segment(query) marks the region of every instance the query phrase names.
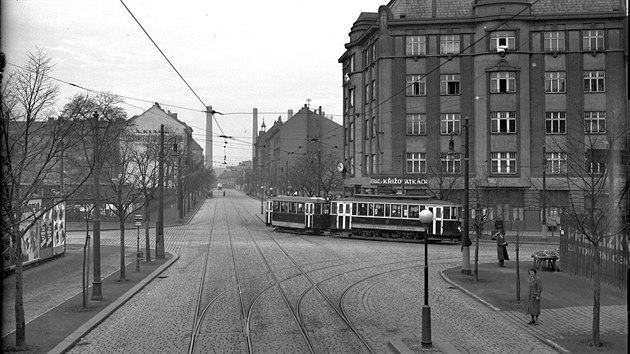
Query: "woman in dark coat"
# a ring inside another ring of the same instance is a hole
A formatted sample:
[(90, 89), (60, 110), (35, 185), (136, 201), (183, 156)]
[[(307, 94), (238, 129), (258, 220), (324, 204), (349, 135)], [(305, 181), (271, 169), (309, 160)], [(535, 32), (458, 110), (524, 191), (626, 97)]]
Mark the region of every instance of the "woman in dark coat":
[(528, 306), (527, 311), (531, 316), (531, 320), (528, 324), (538, 325), (538, 317), (540, 313), (540, 297), (542, 290), (542, 281), (537, 275), (537, 270), (533, 268), (529, 270), (529, 283)]
[(497, 237), (497, 256), (499, 261), (499, 265), (500, 267), (504, 267), (504, 261), (509, 260), (509, 256), (507, 252), (507, 243), (505, 239), (504, 235), (502, 231), (499, 231)]

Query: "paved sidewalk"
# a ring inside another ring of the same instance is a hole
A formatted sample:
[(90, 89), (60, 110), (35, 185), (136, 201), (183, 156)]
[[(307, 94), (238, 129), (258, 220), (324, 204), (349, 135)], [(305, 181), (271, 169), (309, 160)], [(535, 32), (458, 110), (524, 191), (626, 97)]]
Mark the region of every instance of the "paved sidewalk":
[(626, 353), (628, 346), (628, 323), (625, 291), (603, 284), (601, 290), (600, 332), (604, 346), (600, 348), (589, 347), (588, 343), (591, 338), (593, 301), (593, 281), (573, 276), (564, 272), (538, 271), (543, 283), (543, 290), (541, 296), (541, 313), (538, 326), (527, 325), (531, 317), (526, 314), (527, 284), (528, 279), (527, 270), (532, 267), (532, 260), (521, 261), (520, 272), (520, 304), (516, 298), (516, 266), (514, 261), (507, 262), (505, 268), (498, 267), (495, 263), (479, 264), (479, 282), (475, 282), (474, 277), (469, 275), (462, 275), (459, 267), (448, 269), (442, 272), (443, 278), (474, 298), (496, 311), (499, 315), (512, 321), (523, 329), (561, 352), (584, 353), (592, 352), (605, 353)]

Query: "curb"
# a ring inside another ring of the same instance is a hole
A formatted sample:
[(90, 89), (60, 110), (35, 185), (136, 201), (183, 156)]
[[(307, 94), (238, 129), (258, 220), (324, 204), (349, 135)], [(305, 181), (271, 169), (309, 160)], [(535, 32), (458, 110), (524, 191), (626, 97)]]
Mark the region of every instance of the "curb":
[(71, 349), (88, 333), (111, 315), (115, 311), (123, 305), (137, 293), (174, 263), (180, 256), (176, 254), (172, 254), (173, 256), (170, 260), (162, 265), (152, 273), (121, 296), (91, 319), (76, 330), (47, 353), (64, 353)]
[[(443, 270), (440, 273), (441, 277), (448, 283), (455, 287), (476, 300), (490, 308), (496, 312), (501, 312), (501, 309), (498, 308), (489, 303), (478, 296), (469, 291), (450, 280), (445, 274)], [(571, 353), (570, 351), (558, 344), (551, 340), (547, 338), (541, 337), (532, 332), (532, 335), (538, 339), (543, 343), (547, 345), (553, 349), (565, 354)]]

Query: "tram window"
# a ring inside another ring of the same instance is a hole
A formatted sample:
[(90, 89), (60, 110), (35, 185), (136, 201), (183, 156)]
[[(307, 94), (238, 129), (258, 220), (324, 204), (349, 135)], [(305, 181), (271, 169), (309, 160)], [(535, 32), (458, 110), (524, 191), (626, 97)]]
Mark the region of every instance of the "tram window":
[[(357, 205), (356, 203), (352, 203), (352, 215), (358, 215), (356, 214), (357, 212)], [(348, 212), (349, 212), (348, 205), (346, 209), (347, 211)]]
[(451, 215), (450, 214), (451, 208), (449, 207), (444, 207), (443, 210), (443, 218), (444, 220), (451, 219)]
[(374, 216), (383, 216), (384, 214), (384, 205), (382, 204), (374, 204)]
[(320, 204), (315, 204), (314, 207), (315, 207), (314, 214), (318, 214), (318, 215), (322, 213), (322, 205)]
[(407, 218), (408, 216), (408, 205), (403, 205), (402, 208), (403, 206), (402, 213), (403, 217)]
[(335, 202), (334, 201), (331, 205), (331, 214), (332, 214), (336, 215), (337, 213), (337, 203)]
[(415, 219), (419, 218), (419, 206), (417, 205), (410, 205), (409, 208), (409, 217), (411, 218), (415, 218)]
[(401, 213), (401, 205), (396, 204), (392, 204), (391, 209), (391, 217), (400, 217)]
[(273, 201), (273, 210), (274, 212), (278, 212), (280, 209), (280, 202), (276, 201)]
[(391, 211), (390, 213), (391, 207), (391, 205), (389, 204), (385, 204), (385, 215), (386, 217), (390, 217), (391, 215)]
[(296, 202), (290, 202), (289, 204), (289, 208), (288, 212), (291, 213), (295, 213), (296, 211)]
[(280, 210), (283, 214), (284, 213), (288, 212), (288, 202), (283, 201), (282, 203), (281, 201)]
[(438, 219), (442, 219), (442, 208), (440, 207), (436, 207), (435, 210), (434, 218)]
[(368, 214), (368, 207), (367, 209), (368, 204), (366, 203), (359, 203), (358, 206), (358, 215), (361, 216), (367, 216)]
[(458, 208), (456, 207), (452, 207), (451, 210), (452, 208), (451, 212), (451, 216), (453, 220), (457, 220), (458, 218)]
[(325, 215), (329, 215), (330, 213), (330, 206), (327, 204), (323, 204), (322, 207), (322, 214)]
[(304, 213), (304, 204), (302, 203), (297, 203), (297, 207), (296, 211), (299, 215), (300, 214)]

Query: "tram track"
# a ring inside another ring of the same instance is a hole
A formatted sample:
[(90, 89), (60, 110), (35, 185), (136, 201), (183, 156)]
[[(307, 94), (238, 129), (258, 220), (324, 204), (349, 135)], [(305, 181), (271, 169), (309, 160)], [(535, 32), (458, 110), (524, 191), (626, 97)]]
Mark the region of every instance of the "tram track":
[[(275, 290), (290, 315), (290, 321), (294, 323), (304, 342), (304, 350), (312, 353), (321, 352), (322, 343), (314, 344), (313, 334), (316, 329), (310, 327), (303, 310), (322, 301), (321, 305), (308, 309), (312, 313), (317, 307), (326, 305), (339, 321), (337, 332), (350, 334), (356, 339), (356, 343), (352, 348), (357, 349), (360, 342), (361, 351), (372, 353), (378, 352), (361, 333), (361, 328), (353, 323), (344, 305), (348, 295), (355, 287), (391, 273), (413, 269), (417, 269), (422, 266), (421, 255), (409, 257), (403, 260), (399, 259), (395, 262), (371, 264), (367, 260), (365, 265), (358, 268), (358, 263), (345, 260), (338, 264), (322, 266), (317, 262), (300, 263), (278, 239), (278, 234), (265, 230), (266, 239), (262, 240), (250, 230), (249, 226), (254, 224), (251, 215), (245, 215), (232, 201), (233, 209), (228, 206), (229, 200), (225, 200), (223, 204), (224, 212), (237, 218), (242, 228), (236, 230), (233, 225), (227, 224), (227, 234), (233, 270), (234, 284), (217, 292), (204, 303), (208, 263), (212, 238), (212, 231), (207, 242), (204, 258), (204, 270), (201, 276), (189, 353), (195, 352), (195, 346), (209, 309), (222, 299), (237, 291), (242, 331), (248, 353), (252, 353), (256, 350), (256, 344), (252, 338), (252, 325), (261, 319), (254, 318), (256, 313), (261, 313), (260, 307), (269, 307), (269, 303), (264, 303), (266, 295), (272, 296), (270, 292)], [(265, 269), (256, 273), (260, 279), (261, 275), (268, 278), (271, 285), (267, 286), (265, 280), (257, 279), (254, 274), (244, 271), (257, 261), (247, 257), (249, 251), (244, 250), (248, 244), (253, 247)], [(322, 286), (328, 283), (334, 283), (337, 278), (350, 276), (356, 279), (347, 278), (351, 283), (343, 285), (343, 290), (338, 294), (330, 293), (330, 289), (323, 290)], [(277, 259), (271, 265), (268, 252), (273, 252), (269, 247), (261, 248), (260, 242), (269, 241), (291, 265), (284, 265)], [(296, 294), (288, 295), (284, 285), (299, 279), (305, 280), (305, 287), (296, 298)], [(460, 258), (445, 257), (432, 260), (437, 263), (454, 263)], [(298, 238), (305, 239), (306, 235), (294, 235), (282, 234), (288, 236), (280, 239)], [(310, 296), (310, 301), (317, 301), (308, 305), (303, 304), (304, 299)], [(328, 269), (336, 274), (321, 277)], [(239, 253), (235, 251), (235, 242), (239, 243)], [(248, 262), (242, 269), (238, 262)], [(248, 294), (248, 300), (244, 300), (244, 293)], [(246, 236), (234, 239), (235, 235)], [(315, 272), (324, 272), (314, 277)], [(217, 205), (213, 217), (217, 215)], [(336, 257), (323, 257), (328, 260)], [(308, 243), (314, 243), (310, 237)], [(277, 318), (283, 318), (278, 312)], [(285, 272), (285, 277), (279, 276)], [(322, 318), (329, 320), (330, 316)], [(337, 252), (328, 250), (333, 254)]]

